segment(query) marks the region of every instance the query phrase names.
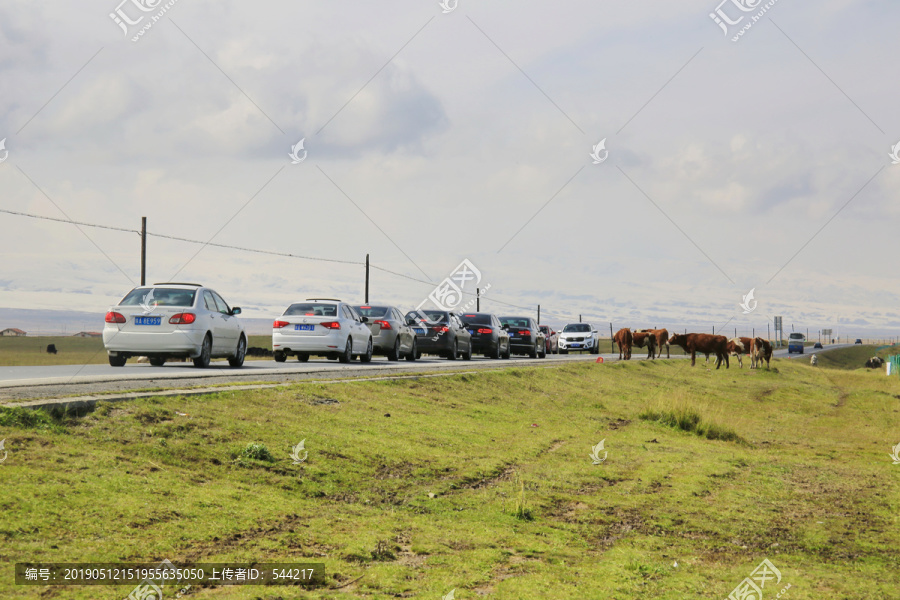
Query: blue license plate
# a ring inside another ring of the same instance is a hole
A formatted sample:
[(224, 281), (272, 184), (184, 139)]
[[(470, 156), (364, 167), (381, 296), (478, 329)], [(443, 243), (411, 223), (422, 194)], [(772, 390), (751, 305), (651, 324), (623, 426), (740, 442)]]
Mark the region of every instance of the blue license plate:
[(468, 331), (470, 334), (474, 334), (474, 330), (472, 329), (468, 329)]
[(572, 343), (571, 342), (570, 347), (580, 347), (583, 345), (579, 343)]
[(425, 333), (425, 329), (423, 328), (415, 327), (417, 328), (413, 328), (414, 332), (419, 335), (424, 335)]
[(161, 323), (161, 317), (145, 317), (139, 316), (135, 318), (134, 325), (149, 326), (159, 326)]
[(295, 330), (298, 331), (313, 331), (315, 326), (311, 324), (298, 324), (296, 325), (295, 326)]

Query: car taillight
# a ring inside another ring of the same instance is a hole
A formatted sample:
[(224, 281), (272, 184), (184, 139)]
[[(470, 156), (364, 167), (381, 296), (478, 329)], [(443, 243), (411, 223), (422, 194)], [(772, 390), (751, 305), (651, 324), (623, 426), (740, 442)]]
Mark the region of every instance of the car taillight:
[(449, 327), (447, 326), (436, 326), (431, 328), (437, 332), (443, 333), (449, 331)]
[(334, 321), (332, 322), (324, 322), (320, 323), (321, 326), (326, 328), (327, 329), (333, 329), (337, 330), (341, 329), (340, 323), (338, 321)]
[(196, 316), (192, 313), (178, 313), (169, 318), (169, 324), (190, 324), (195, 322)]
[(520, 335), (525, 336), (530, 336), (530, 333), (532, 333), (528, 330), (521, 330), (517, 333)]
[(105, 323), (126, 323), (126, 318), (120, 313), (111, 311), (106, 314), (105, 319)]
[(379, 325), (382, 329), (390, 330), (392, 328), (389, 322), (382, 320), (377, 320), (372, 323)]
[(483, 334), (490, 334), (492, 333), (492, 329), (490, 328), (479, 328), (476, 333)]
[(281, 328), (285, 327), (289, 325), (289, 322), (278, 320), (277, 320), (273, 322), (273, 328)]

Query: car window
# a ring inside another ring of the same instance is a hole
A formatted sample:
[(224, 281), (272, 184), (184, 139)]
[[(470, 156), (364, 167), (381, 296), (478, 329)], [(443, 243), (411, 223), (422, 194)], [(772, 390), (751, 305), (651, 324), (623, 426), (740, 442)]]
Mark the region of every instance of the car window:
[(227, 303), (221, 297), (217, 292), (213, 292), (213, 296), (215, 300), (218, 307), (218, 312), (225, 314), (230, 314), (230, 309)]
[(305, 303), (296, 303), (289, 306), (284, 313), (285, 316), (299, 315), (310, 316), (316, 316), (337, 317), (337, 306), (333, 304)]
[[(196, 290), (188, 290), (172, 288), (148, 288), (137, 288), (128, 293), (125, 298), (120, 301), (119, 305), (124, 306), (137, 306), (143, 303), (160, 306), (165, 306), (188, 307), (193, 306), (196, 293)], [(152, 291), (152, 297), (149, 295)]]
[(381, 306), (376, 306), (362, 305), (364, 306), (353, 307), (356, 313), (362, 316), (368, 317), (370, 320), (384, 318), (390, 311), (389, 307)]
[(203, 295), (205, 307), (208, 310), (212, 312), (218, 312), (218, 308), (212, 295), (209, 290), (204, 290)]

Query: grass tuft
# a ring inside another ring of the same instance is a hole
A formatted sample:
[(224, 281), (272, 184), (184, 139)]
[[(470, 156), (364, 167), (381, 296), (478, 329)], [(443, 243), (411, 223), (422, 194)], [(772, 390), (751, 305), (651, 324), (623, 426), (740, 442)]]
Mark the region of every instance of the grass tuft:
[(45, 431), (64, 432), (63, 423), (58, 415), (53, 415), (41, 409), (37, 410), (22, 408), (0, 408), (0, 427), (8, 427), (22, 429)]
[(246, 447), (242, 449), (237, 457), (239, 461), (242, 459), (273, 463), (275, 459), (266, 445), (261, 443), (249, 443)]
[(656, 422), (683, 431), (692, 433), (710, 440), (717, 440), (747, 444), (747, 441), (731, 428), (717, 423), (704, 417), (696, 407), (679, 404), (667, 408), (653, 407), (645, 408), (638, 416), (641, 420)]

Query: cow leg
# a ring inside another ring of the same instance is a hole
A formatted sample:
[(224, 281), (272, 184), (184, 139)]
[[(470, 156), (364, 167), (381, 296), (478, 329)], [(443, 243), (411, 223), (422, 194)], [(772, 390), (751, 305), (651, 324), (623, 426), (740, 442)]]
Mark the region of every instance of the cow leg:
[(742, 369), (742, 356), (743, 355), (739, 354), (737, 356), (739, 363), (740, 368)]
[(692, 367), (695, 366), (696, 356), (696, 352), (692, 350), (691, 353), (691, 365)]

